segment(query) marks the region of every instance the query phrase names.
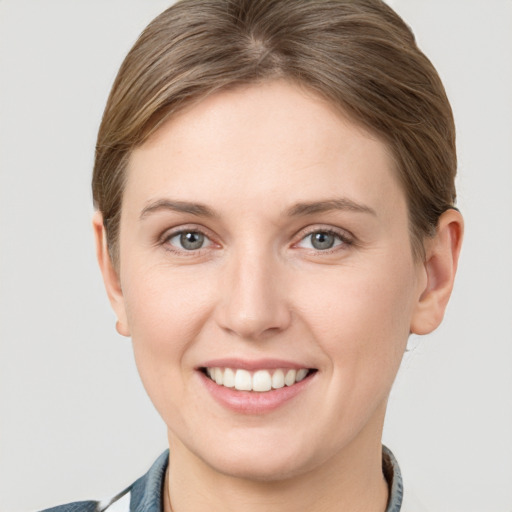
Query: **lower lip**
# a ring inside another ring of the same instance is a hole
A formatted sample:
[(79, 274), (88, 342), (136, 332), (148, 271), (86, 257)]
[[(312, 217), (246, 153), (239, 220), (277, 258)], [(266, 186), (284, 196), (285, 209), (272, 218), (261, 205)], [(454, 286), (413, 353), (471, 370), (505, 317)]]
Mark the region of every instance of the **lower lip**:
[(308, 387), (316, 374), (316, 372), (307, 376), (305, 379), (293, 385), (265, 392), (243, 391), (238, 391), (233, 388), (228, 388), (217, 384), (201, 372), (198, 372), (205, 387), (215, 400), (223, 406), (236, 412), (246, 414), (263, 414), (274, 410), (282, 406), (302, 392)]

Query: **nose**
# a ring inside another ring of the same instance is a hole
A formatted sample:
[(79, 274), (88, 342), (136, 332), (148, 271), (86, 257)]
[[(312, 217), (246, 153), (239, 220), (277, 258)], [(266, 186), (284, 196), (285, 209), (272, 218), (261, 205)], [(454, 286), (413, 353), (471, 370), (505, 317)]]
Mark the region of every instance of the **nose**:
[(222, 279), (222, 297), (218, 304), (217, 319), (221, 328), (243, 339), (250, 340), (265, 339), (284, 330), (291, 324), (291, 311), (286, 299), (286, 291), (283, 277), (279, 262), (258, 253), (252, 255), (246, 254), (233, 259)]

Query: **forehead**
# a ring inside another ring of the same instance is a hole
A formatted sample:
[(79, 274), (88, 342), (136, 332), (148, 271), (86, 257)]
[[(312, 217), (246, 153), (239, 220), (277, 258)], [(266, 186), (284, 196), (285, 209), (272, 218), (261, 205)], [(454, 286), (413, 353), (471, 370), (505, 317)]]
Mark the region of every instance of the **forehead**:
[(133, 151), (129, 161), (125, 201), (148, 202), (165, 193), (179, 199), (218, 203), (225, 207), (243, 194), (246, 208), (254, 201), (257, 205), (267, 198), (280, 202), (314, 200), (321, 196), (342, 194), (386, 207), (382, 199), (393, 194), (402, 199), (388, 147), (377, 137), (352, 121), (338, 109), (311, 91), (283, 81), (275, 81), (218, 92), (190, 106), (169, 120), (144, 144)]

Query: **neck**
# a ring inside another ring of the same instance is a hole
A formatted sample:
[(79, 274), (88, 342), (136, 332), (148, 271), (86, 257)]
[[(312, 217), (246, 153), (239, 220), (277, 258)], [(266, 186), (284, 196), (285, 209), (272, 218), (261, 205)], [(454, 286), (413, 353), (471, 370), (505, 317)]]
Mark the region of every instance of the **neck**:
[(194, 510), (208, 510), (212, 512), (229, 512), (243, 510), (247, 512), (325, 512), (343, 511), (350, 512), (385, 512), (388, 497), (388, 488), (382, 472), (382, 455), (380, 441), (373, 443), (355, 441), (321, 465), (306, 472), (276, 481), (262, 481), (246, 479), (220, 473), (190, 452), (186, 447), (170, 435), (171, 452), (165, 490), (167, 494), (165, 512), (186, 512)]

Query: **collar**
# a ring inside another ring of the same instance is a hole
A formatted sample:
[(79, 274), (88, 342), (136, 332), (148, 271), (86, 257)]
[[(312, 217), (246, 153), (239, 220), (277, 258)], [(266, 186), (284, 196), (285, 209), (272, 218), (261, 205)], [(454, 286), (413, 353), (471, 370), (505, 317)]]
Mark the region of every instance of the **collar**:
[(384, 475), (388, 484), (389, 492), (388, 504), (385, 512), (400, 512), (403, 498), (403, 486), (402, 477), (398, 463), (392, 452), (384, 445), (382, 447), (382, 466)]

